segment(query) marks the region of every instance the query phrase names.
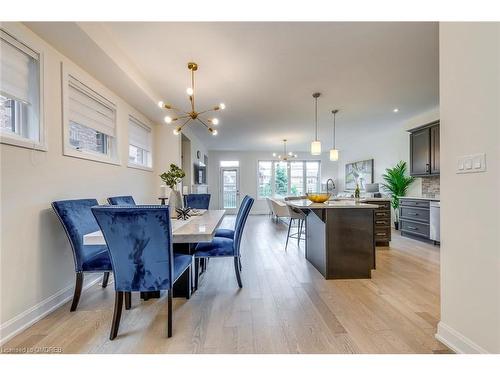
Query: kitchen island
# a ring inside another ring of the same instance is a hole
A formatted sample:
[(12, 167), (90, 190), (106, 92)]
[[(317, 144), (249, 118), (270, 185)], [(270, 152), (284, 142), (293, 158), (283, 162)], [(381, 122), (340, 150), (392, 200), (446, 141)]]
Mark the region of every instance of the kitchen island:
[(346, 279), (371, 278), (371, 270), (375, 268), (374, 210), (379, 206), (375, 204), (369, 204), (353, 201), (328, 201), (324, 203), (313, 203), (308, 200), (294, 200), (285, 202), (293, 208), (300, 210), (306, 214), (306, 248), (305, 255), (307, 260), (327, 279)]

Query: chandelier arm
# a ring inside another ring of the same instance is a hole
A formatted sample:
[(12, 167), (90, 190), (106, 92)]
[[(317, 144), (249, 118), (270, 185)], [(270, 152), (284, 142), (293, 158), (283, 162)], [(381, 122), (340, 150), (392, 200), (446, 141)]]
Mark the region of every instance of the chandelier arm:
[(190, 98), (191, 100), (192, 113), (193, 112), (195, 112), (195, 85), (194, 70), (191, 70), (191, 80), (192, 84), (191, 87), (193, 91), (193, 93)]
[(179, 127), (180, 130), (188, 123), (193, 119), (189, 118)]
[(199, 115), (207, 113), (217, 111), (214, 109), (210, 109), (200, 112), (198, 112), (198, 116)]
[(202, 120), (198, 117), (197, 120), (201, 122), (207, 129), (210, 129), (210, 127)]

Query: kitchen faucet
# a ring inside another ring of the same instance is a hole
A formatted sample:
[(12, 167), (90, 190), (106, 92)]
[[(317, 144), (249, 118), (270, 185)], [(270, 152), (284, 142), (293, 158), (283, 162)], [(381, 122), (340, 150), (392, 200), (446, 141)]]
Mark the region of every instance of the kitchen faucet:
[(335, 184), (333, 180), (333, 179), (329, 178), (331, 179), (328, 179), (326, 183), (326, 189), (328, 194), (330, 192), (329, 185), (331, 181), (332, 189), (331, 187), (331, 192), (333, 193), (335, 189)]

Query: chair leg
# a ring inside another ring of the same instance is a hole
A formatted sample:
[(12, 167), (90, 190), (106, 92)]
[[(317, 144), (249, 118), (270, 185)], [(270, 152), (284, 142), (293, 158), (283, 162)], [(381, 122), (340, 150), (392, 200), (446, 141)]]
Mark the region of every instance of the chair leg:
[(241, 257), (238, 258), (239, 264), (240, 273), (242, 270), (242, 266)]
[(126, 310), (130, 310), (131, 308), (131, 292), (124, 292), (125, 302), (125, 308)]
[(168, 304), (168, 313), (167, 332), (167, 336), (168, 338), (172, 337), (172, 313), (173, 315), (172, 309), (172, 301), (173, 289), (169, 289), (167, 293), (168, 293), (168, 298), (167, 296)]
[(185, 284), (187, 284), (186, 299), (188, 299), (188, 301), (191, 297), (192, 289), (192, 266), (189, 266), (187, 271), (188, 273), (188, 282)]
[(83, 272), (77, 272), (76, 275), (76, 280), (74, 294), (71, 307), (70, 310), (72, 312), (76, 310), (78, 305), (82, 290), (83, 284), (83, 278), (84, 280)]
[(301, 233), (302, 227), (302, 221), (300, 218), (298, 221), (298, 230), (297, 235), (298, 239), (297, 246), (300, 246)]
[(288, 228), (287, 236), (286, 240), (285, 251), (287, 250), (288, 241), (290, 236), (290, 231), (292, 224), (292, 220), (294, 219), (290, 219), (290, 222)]
[(109, 276), (110, 272), (104, 272), (103, 278), (102, 281), (102, 288), (106, 288), (108, 284), (109, 278)]
[(194, 289), (197, 290), (198, 288), (199, 277), (200, 265), (200, 258), (195, 258), (195, 284)]
[(123, 301), (123, 292), (121, 292), (117, 291), (116, 293), (115, 291), (115, 298), (114, 311), (112, 325), (110, 335), (110, 340), (114, 340), (116, 338), (118, 331), (121, 317)]
[(242, 283), (240, 274), (239, 263), (239, 257), (234, 257), (234, 265), (237, 281), (239, 288), (242, 288)]

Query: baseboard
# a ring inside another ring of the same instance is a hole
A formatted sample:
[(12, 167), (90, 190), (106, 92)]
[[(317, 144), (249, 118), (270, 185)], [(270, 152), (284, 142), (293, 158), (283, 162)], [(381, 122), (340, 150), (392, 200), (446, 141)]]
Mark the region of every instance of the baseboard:
[(435, 335), (436, 339), (442, 343), (455, 352), (461, 354), (489, 354), (489, 352), (472, 341), (457, 331), (442, 322), (438, 322), (437, 332)]
[[(0, 345), (3, 345), (16, 336), (64, 304), (72, 299), (74, 290), (74, 285), (70, 285), (25, 311), (7, 321), (0, 326)], [(94, 285), (102, 279), (102, 275), (96, 274), (86, 278), (83, 287), (83, 292)]]

